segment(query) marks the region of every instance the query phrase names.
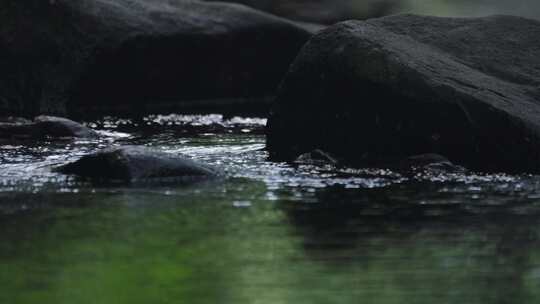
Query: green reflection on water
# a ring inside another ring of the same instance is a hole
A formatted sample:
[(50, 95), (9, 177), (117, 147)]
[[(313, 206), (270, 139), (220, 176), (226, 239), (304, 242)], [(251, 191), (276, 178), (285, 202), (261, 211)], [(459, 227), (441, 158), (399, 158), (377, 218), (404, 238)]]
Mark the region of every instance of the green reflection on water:
[[(268, 190), (263, 183), (241, 179), (234, 179), (219, 185), (211, 184), (180, 188), (174, 195), (125, 189), (115, 193), (59, 194), (11, 194), (1, 199), (48, 203), (47, 207), (2, 218), (0, 226), (0, 303), (462, 303), (535, 303), (539, 300), (540, 262), (537, 217), (461, 214), (461, 218), (427, 216), (428, 212), (406, 213), (384, 212), (380, 214), (365, 211), (375, 206), (369, 200), (378, 200), (392, 190), (354, 190), (354, 196), (368, 199), (362, 204), (349, 204), (332, 195), (332, 190), (322, 188), (316, 195), (318, 203), (303, 203), (284, 191), (275, 202), (266, 198)], [(233, 207), (238, 200), (242, 200), (241, 208)]]

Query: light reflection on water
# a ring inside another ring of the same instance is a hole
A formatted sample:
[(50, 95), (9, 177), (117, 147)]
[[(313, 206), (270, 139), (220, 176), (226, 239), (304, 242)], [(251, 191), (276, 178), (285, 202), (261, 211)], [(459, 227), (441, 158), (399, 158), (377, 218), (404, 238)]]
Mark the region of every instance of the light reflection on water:
[[(87, 123), (101, 129), (102, 139), (86, 141), (49, 141), (0, 145), (0, 291), (0, 303), (357, 303), (536, 303), (540, 298), (540, 177), (530, 176), (436, 173), (406, 176), (387, 170), (334, 168), (269, 162), (264, 148), (263, 119), (227, 119), (220, 116), (149, 116), (144, 123), (111, 118)], [(169, 153), (180, 153), (223, 169), (228, 179), (191, 185), (150, 185), (99, 187), (51, 172), (50, 168), (109, 145), (136, 144), (151, 146)]]

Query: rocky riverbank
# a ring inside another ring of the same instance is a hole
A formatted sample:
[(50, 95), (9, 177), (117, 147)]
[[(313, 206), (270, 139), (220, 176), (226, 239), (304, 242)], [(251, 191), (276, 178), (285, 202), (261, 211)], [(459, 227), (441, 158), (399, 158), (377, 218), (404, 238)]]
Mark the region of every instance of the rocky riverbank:
[[(161, 112), (202, 112), (223, 113), (240, 112), (246, 115), (265, 115), (273, 102), (267, 129), (267, 148), (273, 159), (293, 161), (304, 155), (327, 155), (339, 165), (361, 167), (406, 163), (419, 155), (438, 155), (446, 162), (480, 171), (540, 172), (540, 56), (540, 22), (513, 16), (495, 16), (479, 18), (447, 18), (411, 15), (398, 15), (363, 21), (349, 21), (336, 24), (323, 31), (319, 25), (298, 23), (237, 4), (181, 0), (68, 0), (10, 2), (0, 12), (0, 115), (31, 117), (54, 113), (76, 119), (84, 116), (120, 114), (130, 117)], [(0, 124), (1, 138), (86, 137), (97, 136), (93, 130), (66, 119), (44, 116), (31, 121), (8, 119)]]

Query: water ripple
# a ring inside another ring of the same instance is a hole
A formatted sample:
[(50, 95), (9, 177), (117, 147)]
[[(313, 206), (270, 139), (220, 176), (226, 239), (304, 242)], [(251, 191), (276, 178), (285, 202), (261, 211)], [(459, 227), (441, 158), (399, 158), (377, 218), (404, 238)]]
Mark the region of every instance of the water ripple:
[[(251, 132), (264, 126), (267, 120), (260, 118), (225, 118), (221, 115), (153, 115), (137, 120), (108, 117), (86, 124), (91, 127), (97, 128), (101, 139), (93, 140), (21, 142), (0, 145), (0, 192), (21, 191), (56, 191), (60, 192), (86, 190), (92, 190), (89, 186), (52, 172), (51, 168), (64, 163), (76, 160), (82, 156), (110, 146), (130, 144), (150, 146), (171, 154), (181, 154), (222, 169), (230, 178), (255, 180), (264, 183), (268, 190), (268, 198), (276, 196), (275, 191), (286, 189), (297, 189), (300, 197), (319, 189), (331, 187), (340, 187), (344, 189), (371, 189), (410, 184), (429, 185), (438, 189), (434, 192), (444, 195), (463, 195), (472, 200), (482, 199), (486, 193), (533, 199), (540, 199), (540, 179), (536, 176), (515, 176), (503, 174), (421, 173), (411, 176), (404, 176), (391, 170), (339, 168), (328, 166), (296, 165), (268, 161), (264, 135)], [(149, 124), (155, 127), (151, 132), (141, 132), (140, 124)], [(188, 134), (178, 133), (183, 127), (192, 128), (193, 133)], [(221, 126), (209, 133), (207, 126)], [(245, 130), (249, 132), (228, 132), (228, 130)]]

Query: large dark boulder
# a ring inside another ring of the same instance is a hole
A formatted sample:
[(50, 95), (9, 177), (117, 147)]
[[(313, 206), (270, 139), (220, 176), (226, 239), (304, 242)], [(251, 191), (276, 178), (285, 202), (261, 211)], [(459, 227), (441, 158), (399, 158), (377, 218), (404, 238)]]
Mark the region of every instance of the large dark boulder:
[(163, 152), (142, 146), (123, 146), (110, 148), (85, 156), (74, 162), (62, 166), (55, 169), (56, 172), (73, 175), (98, 181), (116, 181), (129, 182), (146, 181), (154, 179), (175, 178), (181, 178), (193, 180), (207, 179), (218, 176), (217, 171), (204, 165), (195, 162), (184, 157)]
[(303, 153), (318, 148), (356, 165), (361, 165), (382, 159), (398, 159), (425, 153), (437, 153), (446, 156), (453, 162), (476, 170), (520, 172), (540, 172), (540, 38), (540, 22), (511, 16), (494, 16), (482, 18), (445, 18), (409, 15), (397, 15), (368, 21), (350, 21), (338, 24), (316, 35), (302, 50), (285, 79), (268, 123), (268, 149), (274, 158), (291, 159)]
[(74, 115), (95, 112), (119, 112), (126, 113), (205, 108), (216, 113), (234, 106), (246, 108), (268, 106), (268, 99), (274, 95), (278, 83), (301, 47), (311, 36), (311, 30), (301, 25), (238, 4), (214, 3), (191, 0), (25, 0), (21, 1), (4, 1), (0, 7), (0, 115), (13, 114), (31, 116), (44, 113), (54, 113)]

